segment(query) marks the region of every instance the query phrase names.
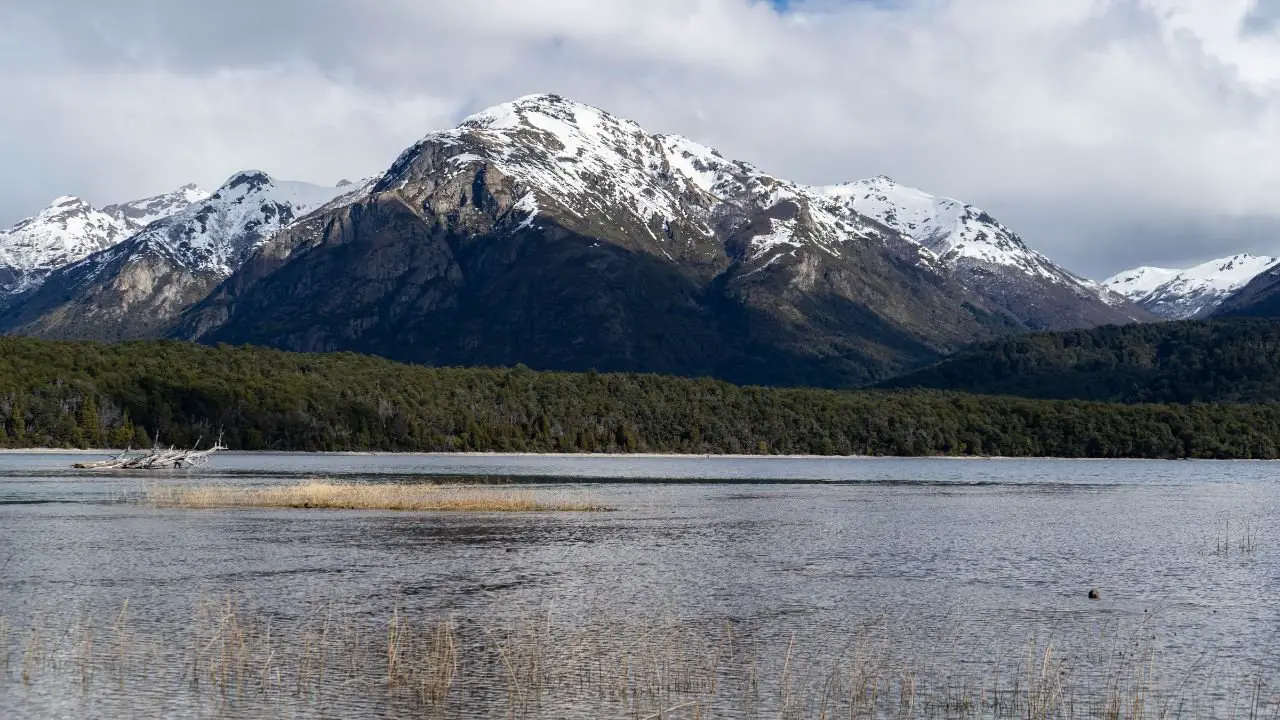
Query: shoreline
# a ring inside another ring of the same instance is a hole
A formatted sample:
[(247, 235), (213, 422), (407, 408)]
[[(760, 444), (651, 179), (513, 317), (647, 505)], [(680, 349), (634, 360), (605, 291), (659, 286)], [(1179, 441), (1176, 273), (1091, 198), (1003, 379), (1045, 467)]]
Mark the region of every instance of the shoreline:
[[(871, 461), (928, 460), (982, 461), (1053, 460), (1087, 462), (1139, 461), (1150, 462), (1280, 462), (1280, 459), (1266, 459), (1152, 458), (1130, 457), (1113, 458), (1046, 456), (1013, 456), (933, 455), (911, 456), (841, 455), (771, 455), (725, 454), (631, 453), (544, 453), (500, 452), (402, 452), (380, 451), (337, 451), (229, 450), (220, 454), (238, 456), (281, 455), (327, 457), (417, 457), (496, 458), (639, 459), (698, 460), (848, 460)], [(94, 456), (114, 455), (120, 453), (121, 449), (0, 448), (0, 455), (61, 455)]]

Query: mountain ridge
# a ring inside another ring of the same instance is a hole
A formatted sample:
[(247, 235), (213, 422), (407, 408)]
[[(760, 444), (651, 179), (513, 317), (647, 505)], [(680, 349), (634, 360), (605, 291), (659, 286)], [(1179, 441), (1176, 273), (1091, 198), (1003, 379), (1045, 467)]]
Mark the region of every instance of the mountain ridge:
[[(261, 243), (300, 216), (351, 190), (275, 180), (261, 171), (252, 170), (235, 173), (215, 191), (169, 215), (156, 219), (123, 241), (50, 272), (40, 286), (27, 292), (0, 315), (0, 326), (11, 332), (54, 338), (111, 340), (136, 339), (162, 334), (177, 315), (205, 295)], [(141, 207), (144, 216), (154, 205)]]
[[(866, 383), (930, 361), (971, 342), (1032, 329), (1090, 326), (1148, 318), (1143, 311), (1051, 263), (983, 210), (879, 178), (836, 186), (809, 186), (782, 180), (679, 135), (651, 134), (632, 121), (553, 95), (533, 95), (476, 113), (453, 128), (431, 132), (400, 154), (382, 175), (319, 203), (290, 204), (288, 211), (232, 213), (209, 209), (244, 189), (276, 182), (238, 174), (212, 197), (114, 247), (53, 273), (51, 282), (0, 316), (0, 329), (51, 337), (150, 337), (157, 333), (206, 342), (251, 342), (298, 350), (354, 350), (428, 364), (525, 364), (540, 368), (638, 370), (723, 377), (749, 383), (845, 386)], [(228, 220), (222, 243), (205, 243), (206, 223)], [(913, 203), (871, 202), (869, 190)]]
[[(433, 131), (402, 153), (362, 198), (345, 207), (314, 215), (283, 233), (178, 324), (177, 337), (212, 342), (255, 342), (302, 350), (350, 349), (434, 364), (516, 364), (547, 368), (644, 370), (713, 375), (748, 382), (854, 385), (935, 356), (974, 338), (1017, 331), (1023, 305), (979, 289), (917, 240), (857, 211), (837, 192), (782, 180), (681, 136), (650, 134), (633, 122), (553, 95), (535, 95), (477, 113), (451, 129)], [(1138, 311), (1105, 303), (1092, 288), (1062, 270), (1052, 281), (1069, 288), (1053, 301), (1076, 312), (1063, 314), (1066, 326), (1130, 320)], [(358, 288), (328, 293), (348, 271), (372, 276)], [(672, 325), (655, 328), (644, 309), (661, 307)], [(477, 326), (499, 326), (519, 343), (476, 331)], [(985, 213), (959, 203), (975, 224), (994, 222)], [(434, 316), (426, 328), (405, 307)], [(395, 267), (372, 258), (382, 252), (398, 257)], [(342, 319), (327, 324), (316, 307)], [(660, 298), (645, 294), (655, 287), (668, 288)], [(795, 371), (763, 368), (767, 365), (796, 365)], [(549, 279), (579, 288), (549, 288)], [(556, 343), (583, 348), (567, 355)], [(392, 317), (400, 335), (384, 332)], [(1005, 271), (987, 262), (988, 277)], [(656, 335), (684, 334), (683, 341)]]

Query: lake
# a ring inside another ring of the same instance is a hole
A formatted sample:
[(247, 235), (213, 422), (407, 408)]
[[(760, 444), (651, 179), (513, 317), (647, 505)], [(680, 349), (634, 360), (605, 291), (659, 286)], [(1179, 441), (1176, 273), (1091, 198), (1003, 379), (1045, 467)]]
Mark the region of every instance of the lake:
[[(84, 455), (0, 453), (0, 717), (439, 717), (443, 718), (1218, 717), (1275, 717), (1280, 710), (1280, 534), (1280, 463), (1249, 462), (521, 456), (222, 454), (202, 471), (121, 474), (69, 471)], [(145, 503), (147, 489), (161, 484), (277, 485), (318, 477), (354, 482), (480, 480), (558, 496), (587, 496), (612, 509), (606, 512), (472, 513), (272, 509), (170, 510)]]

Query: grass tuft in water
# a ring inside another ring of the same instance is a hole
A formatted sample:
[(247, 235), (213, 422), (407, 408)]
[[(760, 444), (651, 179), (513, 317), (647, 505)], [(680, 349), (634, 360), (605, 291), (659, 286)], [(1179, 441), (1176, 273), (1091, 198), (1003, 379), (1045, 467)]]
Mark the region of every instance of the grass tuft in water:
[(155, 507), (200, 509), (241, 507), (252, 508), (342, 509), (413, 511), (461, 511), (484, 512), (602, 511), (609, 509), (589, 498), (523, 489), (428, 484), (424, 483), (341, 483), (313, 480), (301, 484), (276, 487), (241, 487), (229, 485), (176, 486), (172, 485), (153, 486), (146, 490), (146, 501)]

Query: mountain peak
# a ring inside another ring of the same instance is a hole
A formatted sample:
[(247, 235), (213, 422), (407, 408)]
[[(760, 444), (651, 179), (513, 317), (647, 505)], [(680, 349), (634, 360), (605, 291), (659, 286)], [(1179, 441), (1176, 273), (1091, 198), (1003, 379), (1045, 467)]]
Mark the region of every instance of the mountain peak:
[(131, 229), (111, 215), (95, 209), (82, 199), (71, 196), (60, 196), (35, 216), (24, 219), (8, 230), (0, 231), (0, 296), (22, 292), (38, 286), (50, 271), (112, 245), (125, 238)]
[(242, 192), (252, 192), (268, 185), (274, 184), (273, 178), (264, 171), (253, 169), (239, 171), (234, 174), (223, 183), (219, 190), (234, 190), (243, 188)]
[(192, 204), (208, 197), (209, 193), (194, 184), (187, 184), (169, 192), (146, 198), (104, 207), (103, 212), (117, 219), (132, 234), (156, 221), (180, 212)]
[(204, 197), (129, 240), (125, 252), (142, 254), (148, 251), (160, 253), (190, 271), (226, 275), (236, 268), (247, 253), (290, 223), (341, 195), (359, 190), (350, 186), (324, 187), (302, 182), (277, 180), (262, 170), (248, 169), (233, 174), (214, 194)]
[(632, 122), (619, 119), (596, 107), (566, 99), (558, 94), (545, 93), (524, 96), (513, 101), (492, 106), (471, 115), (460, 122), (458, 130), (508, 131), (530, 129), (546, 132), (556, 136), (563, 136), (572, 128), (583, 130), (599, 125), (603, 120), (609, 124), (623, 124), (639, 132), (639, 126)]

